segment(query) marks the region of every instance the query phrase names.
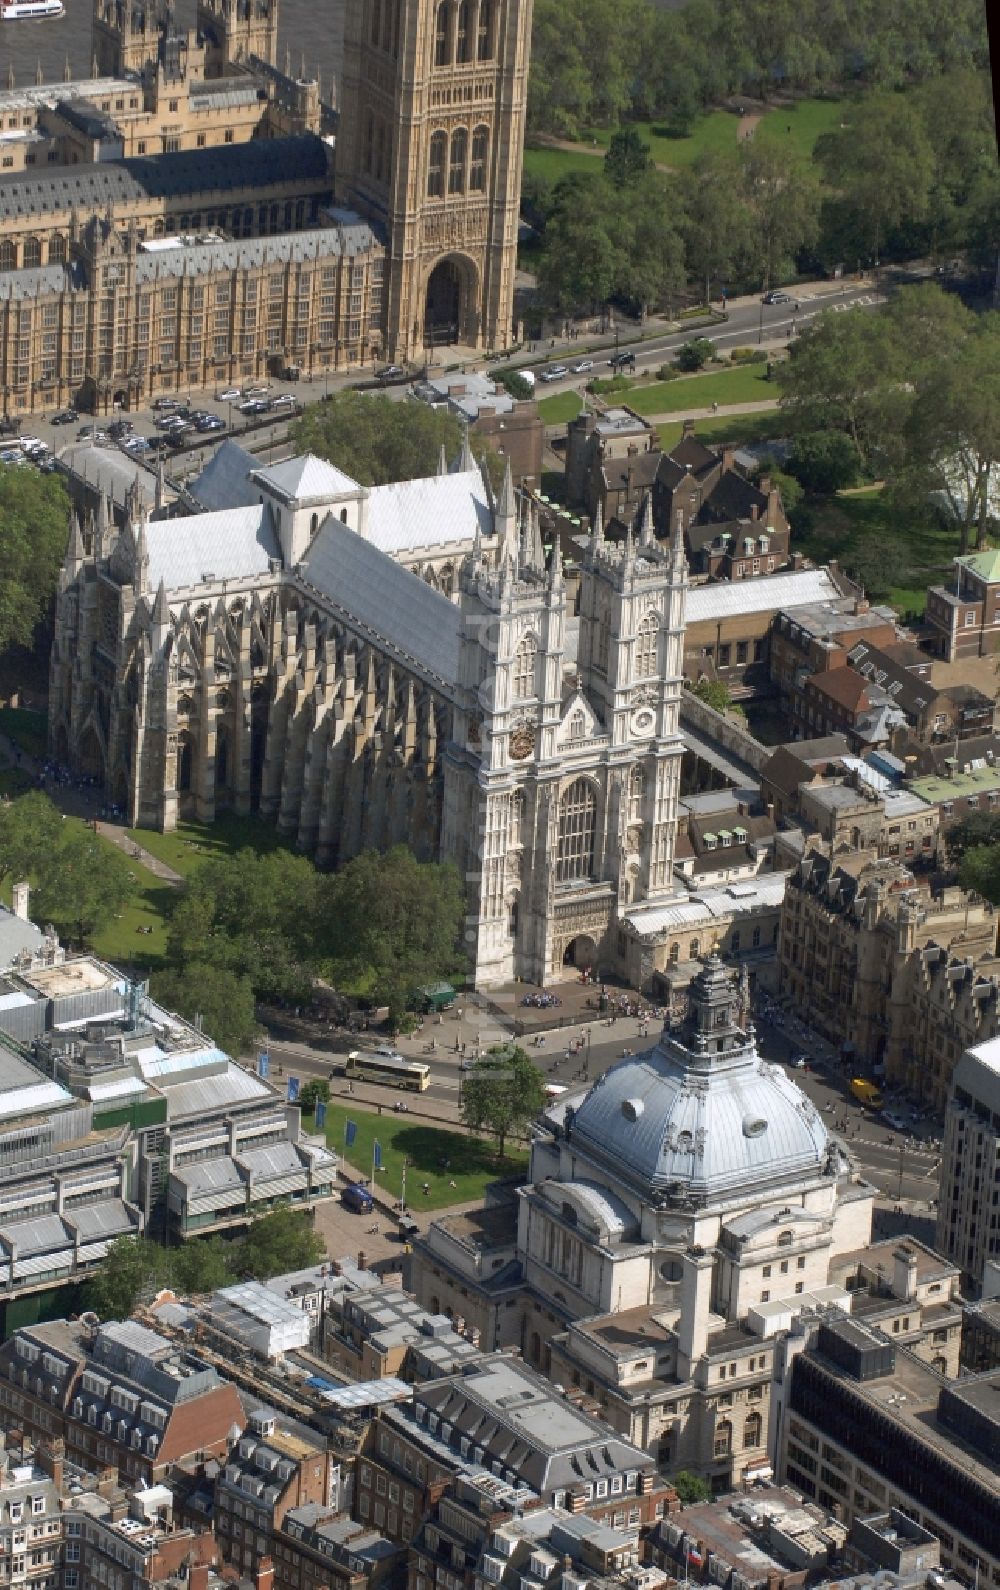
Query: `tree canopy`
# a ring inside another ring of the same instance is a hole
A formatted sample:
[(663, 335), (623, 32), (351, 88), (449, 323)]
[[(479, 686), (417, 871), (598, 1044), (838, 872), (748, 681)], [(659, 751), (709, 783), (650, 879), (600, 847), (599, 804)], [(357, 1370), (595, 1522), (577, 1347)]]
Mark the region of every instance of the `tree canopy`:
[(67, 545), (68, 495), (57, 475), (42, 475), (36, 470), (0, 464), (0, 652), (14, 645), (29, 647), (37, 624), (45, 615), (56, 588), (56, 581)]
[(292, 428), (293, 446), (327, 459), (362, 485), (375, 485), (435, 475), (442, 446), (449, 461), (459, 454), (464, 436), (460, 421), (447, 410), (433, 408), (425, 404), (394, 400), (385, 395), (348, 390), (307, 407)]
[(995, 839), (990, 843), (973, 845), (964, 851), (959, 868), (959, 881), (963, 889), (976, 893), (995, 906), (1000, 906), (1000, 846)]
[(204, 1030), (221, 1049), (234, 1056), (246, 1055), (252, 1051), (259, 1027), (256, 1017), (253, 984), (249, 974), (239, 974), (226, 967), (195, 959), (184, 962), (183, 967), (170, 967), (153, 972), (150, 991), (157, 1001), (193, 1021), (199, 1019)]
[(918, 511), (935, 499), (958, 529), (961, 550), (965, 550), (973, 533), (982, 546), (993, 522), (1000, 469), (1000, 313), (972, 314), (958, 299), (931, 282), (899, 291), (881, 315), (872, 316), (861, 309), (824, 314), (791, 345), (790, 356), (777, 370), (785, 413), (796, 439), (790, 468), (813, 490), (829, 489), (850, 462), (850, 452), (833, 439), (840, 432), (848, 441), (862, 470), (886, 480), (890, 497)]
[(136, 891), (136, 879), (125, 856), (101, 840), (96, 833), (75, 823), (65, 822), (53, 846), (36, 870), (32, 912), (40, 920), (52, 923), (61, 937), (85, 946), (97, 931), (122, 910)]
[(99, 1271), (86, 1282), (84, 1304), (105, 1320), (128, 1319), (139, 1302), (152, 1298), (158, 1290), (167, 1286), (184, 1295), (209, 1293), (249, 1275), (258, 1280), (317, 1264), (324, 1256), (324, 1243), (314, 1230), (308, 1212), (282, 1205), (253, 1220), (243, 1235), (227, 1240), (217, 1236), (190, 1239), (177, 1247), (167, 1248), (147, 1237), (118, 1237), (111, 1245)]
[(30, 791), (17, 799), (0, 805), (0, 882), (38, 877), (61, 841), (64, 823), (62, 815), (48, 796), (40, 791)]
[(464, 889), (459, 871), (453, 865), (419, 861), (407, 848), (399, 846), (383, 854), (368, 850), (325, 881), (324, 912), (332, 980), (339, 986), (362, 986), (399, 1017), (417, 988), (453, 975), (464, 965), (460, 939), (465, 907)]
[(507, 1137), (522, 1133), (528, 1124), (539, 1115), (545, 1103), (544, 1076), (520, 1046), (501, 1045), (493, 1048), (463, 1077), (462, 1100), (462, 1117), (466, 1125), (475, 1131), (488, 1130), (497, 1140), (499, 1158), (503, 1159)]

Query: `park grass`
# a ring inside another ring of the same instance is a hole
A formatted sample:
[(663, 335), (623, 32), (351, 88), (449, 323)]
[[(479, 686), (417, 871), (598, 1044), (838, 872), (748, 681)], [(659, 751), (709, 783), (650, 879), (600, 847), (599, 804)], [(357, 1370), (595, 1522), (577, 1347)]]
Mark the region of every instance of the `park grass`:
[(231, 813), (221, 813), (212, 824), (181, 822), (174, 831), (163, 833), (148, 829), (128, 829), (128, 836), (132, 841), (183, 877), (205, 860), (234, 854), (245, 848), (251, 848), (259, 854), (265, 854), (280, 848), (287, 848), (274, 825), (259, 817), (241, 817)]
[(523, 167), (525, 174), (554, 186), (563, 178), (571, 173), (580, 172), (598, 177), (603, 169), (603, 149), (595, 149), (593, 156), (584, 152), (539, 146), (525, 148)]
[(715, 401), (722, 405), (767, 401), (777, 405), (779, 394), (775, 385), (767, 380), (765, 363), (735, 367), (728, 370), (644, 385), (640, 383), (633, 385), (626, 397), (627, 404), (643, 417), (652, 418), (666, 414), (680, 414), (690, 410), (709, 408)]
[[(528, 1160), (525, 1151), (509, 1147), (501, 1164), (494, 1144), (448, 1128), (423, 1125), (408, 1116), (396, 1116), (391, 1109), (392, 1098), (388, 1093), (381, 1117), (374, 1106), (355, 1102), (348, 1106), (330, 1103), (326, 1123), (327, 1144), (341, 1157), (345, 1157), (363, 1180), (371, 1177), (374, 1140), (380, 1141), (384, 1168), (375, 1177), (382, 1192), (392, 1203), (400, 1199), (404, 1158), (409, 1160), (407, 1171), (407, 1204), (416, 1212), (481, 1200), (488, 1183), (523, 1170)], [(353, 1148), (345, 1151), (344, 1130), (347, 1119), (355, 1121), (358, 1131)], [(411, 1108), (427, 1108), (418, 1094)], [(303, 1121), (307, 1129), (312, 1129), (312, 1118)], [(429, 1192), (423, 1194), (423, 1183), (429, 1183)], [(442, 1167), (445, 1158), (450, 1162), (447, 1170)]]
[[(703, 153), (736, 148), (739, 120), (735, 113), (723, 110), (713, 110), (699, 117), (689, 135), (681, 137), (672, 136), (660, 120), (643, 120), (630, 123), (650, 149), (652, 158), (657, 165), (672, 168), (688, 167)], [(581, 136), (581, 143), (596, 142), (595, 153), (603, 153), (609, 145), (617, 128), (587, 128)]]
[(765, 114), (755, 131), (755, 139), (773, 139), (777, 142), (790, 143), (801, 157), (811, 159), (817, 140), (825, 134), (838, 129), (844, 117), (845, 100), (833, 98), (802, 99), (791, 106), (777, 108)]
[(836, 557), (850, 573), (853, 556), (861, 549), (867, 537), (890, 537), (903, 543), (907, 573), (888, 590), (887, 599), (900, 613), (923, 614), (927, 586), (946, 578), (958, 549), (958, 532), (929, 516), (920, 517), (894, 507), (878, 486), (867, 490), (810, 502), (811, 526), (803, 533), (793, 532), (792, 547), (821, 563)]
[[(755, 442), (783, 436), (787, 428), (787, 422), (781, 410), (752, 412), (742, 415), (708, 417), (694, 420), (694, 434), (710, 445)], [(683, 435), (683, 419), (657, 424), (656, 428), (662, 449), (668, 453)]]
[(564, 391), (538, 401), (538, 412), (546, 426), (567, 423), (576, 418), (583, 409), (583, 399), (578, 391)]
[(30, 757), (40, 759), (45, 756), (47, 745), (47, 717), (45, 713), (22, 708), (4, 707), (0, 709), (0, 732)]

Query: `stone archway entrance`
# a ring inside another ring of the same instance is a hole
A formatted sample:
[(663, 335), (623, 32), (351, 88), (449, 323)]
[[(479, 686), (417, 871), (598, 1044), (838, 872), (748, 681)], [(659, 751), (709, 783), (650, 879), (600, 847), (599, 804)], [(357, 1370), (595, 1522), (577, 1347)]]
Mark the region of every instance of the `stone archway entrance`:
[(574, 938), (567, 944), (563, 957), (563, 965), (581, 970), (594, 966), (597, 954), (597, 947), (593, 938), (585, 933)]
[(439, 263), (431, 273), (428, 283), (425, 308), (425, 346), (432, 347), (459, 342), (462, 305), (462, 279), (458, 264), (453, 260), (448, 259)]

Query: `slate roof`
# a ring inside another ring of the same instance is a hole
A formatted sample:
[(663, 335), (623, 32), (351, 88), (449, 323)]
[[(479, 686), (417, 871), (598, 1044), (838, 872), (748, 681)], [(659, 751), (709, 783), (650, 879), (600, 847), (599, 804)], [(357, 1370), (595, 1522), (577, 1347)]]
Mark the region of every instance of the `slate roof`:
[(359, 483), (325, 460), (308, 452), (280, 462), (267, 468), (254, 470), (254, 478), (275, 495), (290, 501), (294, 500), (304, 505), (316, 502), (322, 502), (359, 492)]
[[(201, 243), (179, 243), (175, 246), (138, 253), (136, 260), (136, 278), (140, 283), (176, 276), (194, 276), (289, 261), (302, 262), (342, 255), (351, 256), (368, 251), (375, 245), (375, 233), (365, 222), (355, 221), (348, 225), (236, 240), (215, 239)], [(25, 272), (16, 272), (15, 277), (23, 276)]]
[(167, 591), (233, 579), (268, 575), (272, 560), (280, 560), (281, 552), (272, 524), (270, 507), (258, 505), (233, 508), (188, 517), (149, 522), (145, 527), (148, 556), (148, 577), (150, 589), (155, 592), (162, 578)]
[(219, 446), (202, 471), (188, 486), (188, 492), (207, 510), (254, 506), (259, 503), (259, 493), (250, 480), (251, 472), (259, 467), (259, 459), (228, 437)]
[(458, 678), (461, 616), (457, 605), (332, 516), (320, 529), (301, 564), (302, 578), (362, 629), (377, 637), (389, 654), (395, 653), (420, 672), (452, 686)]
[(88, 165), (65, 166), (10, 174), (0, 185), (0, 218), (26, 218), (64, 211), (74, 206), (83, 214), (104, 213), (109, 206), (117, 207), (147, 197), (179, 197), (204, 193), (251, 190), (290, 180), (319, 180), (330, 173), (328, 148), (320, 137), (307, 135), (282, 139), (255, 139), (242, 143), (140, 157)]
[(396, 554), (430, 546), (453, 544), (464, 551), (471, 547), (477, 528), (484, 538), (493, 534), (492, 518), (481, 471), (477, 467), (458, 473), (405, 481), (372, 488), (368, 503), (367, 539), (385, 553)]
[(41, 930), (32, 922), (24, 920), (5, 907), (0, 906), (0, 969), (7, 969), (22, 951), (28, 950), (35, 951), (41, 947), (44, 936)]
[(828, 571), (822, 568), (784, 572), (740, 582), (709, 584), (692, 588), (687, 597), (687, 625), (727, 616), (793, 608), (815, 602), (840, 601), (841, 593)]

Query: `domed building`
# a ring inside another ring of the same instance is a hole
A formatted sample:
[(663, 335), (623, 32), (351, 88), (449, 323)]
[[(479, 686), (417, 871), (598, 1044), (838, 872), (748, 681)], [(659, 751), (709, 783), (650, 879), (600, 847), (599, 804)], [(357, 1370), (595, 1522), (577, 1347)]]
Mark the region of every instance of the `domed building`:
[(678, 1029), (665, 1028), (654, 1048), (619, 1062), (588, 1088), (564, 1095), (546, 1111), (535, 1130), (527, 1185), (519, 1189), (518, 1237), (483, 1239), (474, 1274), (463, 1276), (461, 1303), (449, 1301), (447, 1266), (459, 1267), (455, 1232), (440, 1220), (419, 1247), (415, 1278), (423, 1303), (473, 1316), (474, 1283), (490, 1304), (487, 1346), (513, 1345), (575, 1398), (594, 1401), (605, 1420), (671, 1468), (693, 1467), (722, 1487), (765, 1472), (775, 1339), (803, 1310), (849, 1300), (841, 1288), (828, 1286), (831, 1262), (870, 1243), (874, 1190), (856, 1177), (810, 1100), (783, 1070), (758, 1054), (746, 996), (722, 962), (713, 957), (692, 981), (688, 1017)]

